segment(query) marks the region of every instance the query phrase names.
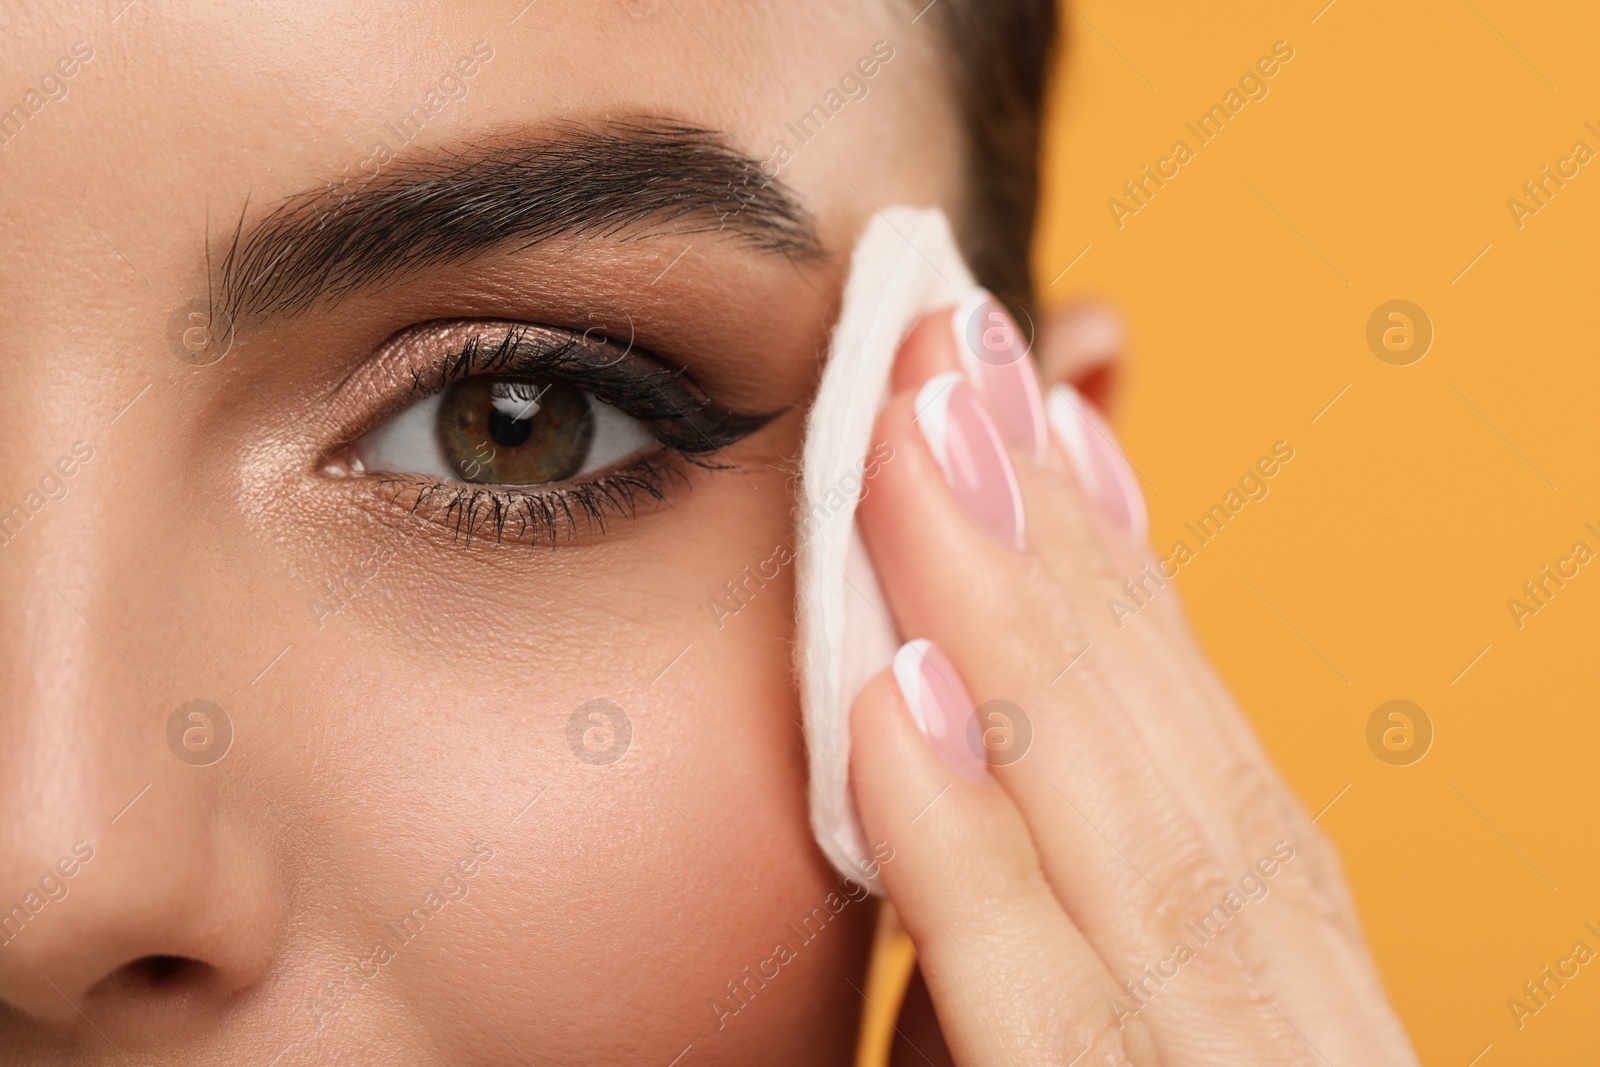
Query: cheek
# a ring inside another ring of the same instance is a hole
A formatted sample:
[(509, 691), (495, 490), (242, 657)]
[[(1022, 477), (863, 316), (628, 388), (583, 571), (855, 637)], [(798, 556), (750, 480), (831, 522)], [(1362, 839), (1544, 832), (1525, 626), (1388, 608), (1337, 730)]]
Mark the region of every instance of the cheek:
[[(250, 768), (251, 775), (289, 782), (327, 815), (304, 815), (323, 839), (308, 864), (336, 856), (338, 871), (306, 872), (312, 912), (348, 925), (332, 941), (365, 945), (377, 931), (392, 930), (481, 839), (496, 850), (466, 882), (470, 895), (433, 913), (374, 980), (454, 1049), (494, 1058), (497, 1028), (519, 1045), (580, 1052), (603, 1041), (631, 1062), (657, 1057), (663, 1042), (751, 1042), (751, 1058), (791, 1016), (798, 1027), (839, 987), (841, 969), (859, 967), (870, 933), (871, 905), (853, 904), (814, 942), (802, 948), (786, 924), (820, 904), (837, 881), (810, 838), (806, 808), (806, 768), (789, 657), (793, 626), (793, 563), (755, 584), (743, 608), (719, 630), (706, 600), (760, 566), (789, 535), (787, 472), (745, 460), (746, 474), (695, 472), (693, 489), (599, 545), (540, 552), (465, 553), (416, 547), (306, 643), (298, 667), (279, 680), (286, 714), (250, 758), (276, 765)], [(759, 1023), (719, 1032), (709, 1003), (784, 940), (799, 950)], [(456, 1009), (445, 979), (483, 1008), (495, 1027)], [(773, 434), (772, 457), (793, 453), (799, 420)], [(367, 887), (365, 908), (350, 909), (350, 883)], [(315, 969), (338, 972), (332, 957)]]

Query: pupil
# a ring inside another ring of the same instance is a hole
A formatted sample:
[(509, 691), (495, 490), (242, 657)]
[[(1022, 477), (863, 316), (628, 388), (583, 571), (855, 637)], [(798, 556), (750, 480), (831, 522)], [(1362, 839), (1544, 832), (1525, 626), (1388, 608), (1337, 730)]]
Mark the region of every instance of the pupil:
[(494, 407), (490, 412), (488, 420), (488, 435), (495, 444), (507, 447), (516, 447), (525, 443), (531, 435), (533, 427), (533, 418), (517, 418)]

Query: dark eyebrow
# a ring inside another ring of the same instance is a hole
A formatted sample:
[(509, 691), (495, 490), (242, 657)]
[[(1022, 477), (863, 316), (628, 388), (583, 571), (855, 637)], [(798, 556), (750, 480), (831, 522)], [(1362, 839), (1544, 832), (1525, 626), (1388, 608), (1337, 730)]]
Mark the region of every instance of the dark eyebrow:
[(289, 197), (247, 229), (242, 217), (218, 277), (220, 309), (233, 319), (302, 312), (321, 299), (337, 300), (358, 289), (378, 286), (415, 271), (464, 260), (516, 241), (516, 251), (556, 237), (621, 238), (716, 232), (744, 241), (767, 253), (810, 256), (822, 248), (813, 218), (787, 189), (757, 163), (728, 147), (716, 132), (668, 120), (644, 119), (597, 126), (563, 125), (531, 138), (386, 161), (371, 175)]

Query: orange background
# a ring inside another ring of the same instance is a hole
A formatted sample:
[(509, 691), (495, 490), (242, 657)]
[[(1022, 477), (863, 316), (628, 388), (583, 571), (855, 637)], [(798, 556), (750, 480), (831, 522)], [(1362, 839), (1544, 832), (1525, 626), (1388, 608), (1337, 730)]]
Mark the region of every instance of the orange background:
[[(1578, 1064), (1600, 1037), (1600, 958), (1588, 964), (1519, 1029), (1506, 1002), (1583, 940), (1600, 952), (1584, 921), (1600, 926), (1600, 814), (1595, 636), (1600, 633), (1600, 561), (1589, 563), (1519, 629), (1506, 602), (1581, 540), (1600, 551), (1600, 477), (1596, 473), (1594, 316), (1600, 159), (1589, 163), (1519, 228), (1506, 202), (1582, 141), (1600, 152), (1600, 82), (1592, 57), (1600, 20), (1595, 7), (1484, 0), (1375, 4), (1362, 0), (1145, 6), (1085, 0), (1064, 7), (1071, 39), (1056, 102), (1036, 271), (1047, 306), (1094, 295), (1117, 303), (1130, 321), (1131, 361), (1117, 421), (1152, 507), (1152, 541), (1162, 552), (1248, 468), (1282, 438), (1296, 456), (1181, 572), (1178, 583), (1203, 641), (1303, 802), (1323, 827), (1339, 844), (1382, 975), (1425, 1063), (1458, 1067)], [(1426, 357), (1403, 368), (1380, 361), (1366, 343), (1367, 319), (1380, 304), (1399, 297), (1421, 305), (1436, 330)], [(1367, 747), (1368, 716), (1395, 697), (1419, 704), (1436, 732), (1427, 756), (1410, 766), (1388, 766)], [(1186, 129), (1281, 39), (1296, 56), (1203, 148)], [(1182, 137), (1197, 154), (1119, 230), (1106, 203)]]

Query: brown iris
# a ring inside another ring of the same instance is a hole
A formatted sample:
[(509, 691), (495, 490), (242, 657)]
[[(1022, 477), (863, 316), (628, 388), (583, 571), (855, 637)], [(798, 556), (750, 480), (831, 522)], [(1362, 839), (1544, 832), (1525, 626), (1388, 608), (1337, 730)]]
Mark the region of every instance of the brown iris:
[(444, 457), (458, 477), (467, 482), (506, 485), (531, 485), (565, 480), (581, 472), (594, 438), (594, 419), (588, 395), (568, 382), (534, 377), (479, 376), (459, 381), (445, 391), (438, 410), (437, 434)]

